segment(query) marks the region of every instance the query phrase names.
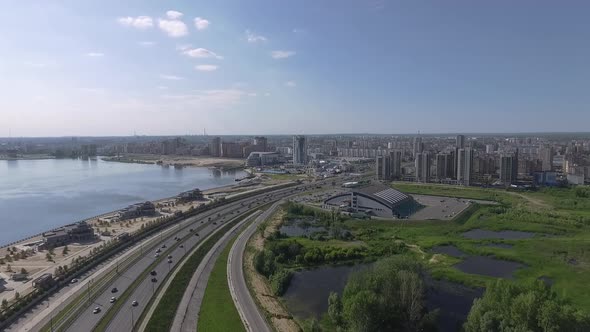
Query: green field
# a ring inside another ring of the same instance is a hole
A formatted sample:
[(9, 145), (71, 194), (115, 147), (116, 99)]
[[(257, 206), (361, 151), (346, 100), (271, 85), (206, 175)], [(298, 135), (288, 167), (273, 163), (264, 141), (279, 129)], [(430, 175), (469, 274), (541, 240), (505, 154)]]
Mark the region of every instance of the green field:
[[(495, 189), (402, 183), (393, 183), (394, 187), (407, 193), (445, 196), (498, 201), (500, 205), (476, 205), (465, 214), (452, 221), (429, 220), (425, 221), (360, 220), (348, 219), (338, 223), (338, 227), (346, 229), (353, 234), (351, 240), (297, 238), (278, 238), (271, 241), (277, 243), (294, 241), (303, 247), (299, 255), (321, 247), (324, 258), (310, 261), (296, 257), (283, 263), (287, 267), (295, 268), (340, 262), (332, 259), (331, 251), (338, 252), (347, 247), (358, 247), (362, 257), (355, 259), (375, 260), (390, 254), (403, 254), (412, 255), (423, 262), (434, 276), (473, 286), (484, 286), (495, 278), (472, 274), (465, 274), (452, 266), (462, 260), (442, 254), (433, 255), (430, 250), (434, 245), (453, 245), (470, 255), (494, 256), (498, 258), (523, 263), (526, 267), (515, 271), (515, 280), (520, 283), (546, 277), (553, 280), (553, 290), (586, 312), (590, 312), (590, 226), (590, 199), (580, 189), (548, 189), (532, 192), (517, 192)], [(482, 239), (467, 239), (461, 234), (471, 229), (524, 231), (536, 233), (534, 237), (520, 240)], [(481, 244), (498, 243), (512, 244), (512, 248), (485, 247)]]
[(235, 236), (226, 247), (218, 258), (216, 262), (209, 278), (200, 310), (197, 330), (204, 331), (245, 331), (245, 330), (230, 293), (227, 278), (227, 261), (231, 247), (235, 240)]

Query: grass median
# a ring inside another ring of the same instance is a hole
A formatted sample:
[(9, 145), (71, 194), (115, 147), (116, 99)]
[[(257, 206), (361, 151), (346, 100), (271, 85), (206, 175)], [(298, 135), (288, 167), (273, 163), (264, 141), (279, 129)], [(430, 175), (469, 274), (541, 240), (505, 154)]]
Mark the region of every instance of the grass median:
[(237, 224), (251, 215), (256, 211), (253, 210), (242, 217), (227, 224), (203, 243), (188, 259), (184, 265), (180, 269), (174, 278), (171, 284), (162, 297), (147, 324), (146, 331), (160, 332), (161, 331), (169, 331), (172, 326), (176, 312), (186, 290), (195, 271), (206, 255), (210, 251), (214, 244), (222, 238), (224, 234)]
[(208, 281), (200, 311), (197, 330), (204, 331), (245, 331), (243, 324), (233, 301), (229, 288), (227, 276), (227, 267), (228, 257), (232, 246), (235, 241), (237, 236), (233, 236), (235, 237), (228, 243), (216, 262), (214, 266)]

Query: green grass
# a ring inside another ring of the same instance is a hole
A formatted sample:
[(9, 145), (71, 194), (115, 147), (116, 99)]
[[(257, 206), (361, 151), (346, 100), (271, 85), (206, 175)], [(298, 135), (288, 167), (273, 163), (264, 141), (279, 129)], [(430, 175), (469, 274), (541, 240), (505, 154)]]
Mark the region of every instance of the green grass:
[[(521, 262), (527, 266), (515, 272), (515, 281), (520, 282), (532, 281), (544, 275), (555, 281), (552, 289), (578, 307), (590, 313), (590, 236), (590, 198), (577, 197), (574, 189), (547, 189), (534, 192), (508, 192), (504, 190), (426, 184), (393, 183), (394, 188), (410, 193), (499, 201), (500, 206), (475, 205), (463, 214), (451, 221), (431, 220), (422, 221), (404, 220), (346, 220), (343, 225), (353, 234), (355, 245), (364, 245), (370, 253), (377, 253), (395, 240), (418, 246), (425, 254), (411, 250), (406, 253), (422, 260), (434, 277), (447, 279), (469, 285), (483, 287), (495, 278), (462, 273), (452, 266), (461, 260), (441, 254), (434, 257), (429, 251), (433, 246), (450, 244), (471, 255), (492, 255), (502, 259)], [(474, 240), (461, 236), (465, 231), (477, 228), (491, 230), (514, 230), (538, 233), (533, 238), (518, 240)], [(308, 248), (336, 245), (331, 241), (320, 241), (298, 238), (298, 242)], [(491, 242), (513, 244), (511, 249), (480, 246)]]
[(169, 331), (171, 327), (178, 307), (182, 299), (184, 293), (195, 271), (207, 253), (220, 238), (235, 225), (256, 211), (251, 211), (245, 216), (227, 224), (220, 230), (203, 243), (200, 248), (195, 251), (177, 273), (171, 284), (162, 297), (147, 324), (146, 331), (152, 331), (156, 332), (163, 331)]
[(227, 263), (230, 250), (235, 240), (235, 236), (226, 247), (217, 260), (209, 278), (200, 310), (197, 330), (204, 331), (246, 331), (241, 320), (230, 293), (227, 278)]

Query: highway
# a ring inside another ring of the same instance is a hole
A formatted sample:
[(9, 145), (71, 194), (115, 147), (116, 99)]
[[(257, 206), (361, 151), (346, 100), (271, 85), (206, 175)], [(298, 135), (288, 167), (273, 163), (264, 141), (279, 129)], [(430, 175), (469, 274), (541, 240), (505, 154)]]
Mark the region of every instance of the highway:
[(232, 298), (245, 327), (248, 332), (270, 332), (271, 330), (250, 293), (245, 279), (243, 267), (244, 265), (243, 259), (246, 246), (248, 241), (256, 231), (258, 225), (268, 219), (281, 202), (277, 202), (270, 208), (263, 213), (240, 234), (234, 243), (230, 251), (227, 264), (227, 271), (228, 283)]
[(234, 235), (238, 234), (243, 225), (255, 217), (256, 213), (236, 225), (214, 244), (194, 273), (188, 286), (184, 293), (176, 313), (171, 329), (171, 331), (193, 332), (197, 330), (197, 327), (200, 309), (209, 278), (217, 259)]
[[(215, 229), (223, 225), (225, 221), (245, 212), (250, 204), (252, 209), (293, 192), (293, 188), (279, 189), (271, 194), (264, 193), (216, 208), (211, 211), (189, 218), (173, 227), (175, 231), (158, 241), (156, 245), (144, 249), (144, 253), (140, 259), (106, 285), (102, 291), (83, 311), (67, 329), (69, 331), (91, 331), (111, 306), (110, 300), (112, 296), (118, 297), (156, 260), (154, 256), (156, 248), (161, 248), (163, 256), (172, 256), (170, 265), (166, 257), (160, 261), (154, 269), (157, 273), (158, 283), (170, 272), (186, 253), (191, 251), (198, 243)], [(137, 323), (137, 319), (145, 308), (158, 285), (151, 282), (151, 275), (142, 281), (118, 312), (108, 326), (107, 331), (131, 331), (131, 327)], [(175, 237), (182, 239), (183, 249), (179, 246), (171, 250), (172, 245), (176, 243)], [(195, 229), (199, 236), (191, 235), (189, 228)], [(101, 313), (92, 313), (95, 307), (101, 308)], [(111, 289), (116, 287), (118, 291), (112, 294)], [(137, 301), (138, 305), (134, 307), (130, 302)], [(167, 248), (162, 248), (165, 244)]]

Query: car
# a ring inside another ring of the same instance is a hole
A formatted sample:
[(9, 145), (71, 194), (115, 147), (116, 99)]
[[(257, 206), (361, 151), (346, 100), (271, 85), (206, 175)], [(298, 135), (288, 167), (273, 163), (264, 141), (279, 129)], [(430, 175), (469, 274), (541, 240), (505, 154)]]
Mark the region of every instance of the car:
[(150, 273), (150, 275), (155, 276), (157, 275), (157, 272), (154, 270), (153, 269)]
[(194, 233), (196, 234), (194, 235), (198, 237), (200, 235), (198, 233)]
[(167, 259), (168, 257), (168, 259), (172, 259), (172, 255), (168, 255)]
[(195, 229), (191, 228), (189, 230), (191, 233), (195, 231), (193, 230)]
[(156, 251), (156, 253), (161, 253), (161, 249), (159, 247)]
[(217, 223), (215, 222), (213, 222), (213, 225), (217, 225)]
[(178, 242), (182, 239), (179, 238), (177, 238), (176, 241)]
[(153, 256), (156, 258), (158, 258), (160, 254), (158, 253), (157, 253)]
[(138, 303), (135, 299), (132, 303), (133, 308), (134, 307), (137, 307), (138, 305)]
[(156, 283), (158, 281), (157, 278), (155, 278), (155, 277), (151, 279), (151, 282)]
[(119, 290), (115, 287), (111, 289), (111, 293), (117, 293), (118, 291)]
[(116, 302), (117, 298), (115, 297), (111, 297), (110, 302), (111, 303), (112, 303)]
[(101, 308), (99, 307), (95, 307), (93, 311), (93, 314), (97, 314), (101, 312)]
[(72, 285), (73, 284), (78, 282), (79, 280), (76, 278), (75, 278), (71, 280)]
[(180, 248), (184, 248), (184, 245), (180, 245)]
[(161, 248), (166, 249), (164, 248), (168, 248), (167, 247), (165, 243), (164, 246), (163, 244)]
[(168, 263), (171, 264), (173, 262), (172, 259), (168, 259)]

